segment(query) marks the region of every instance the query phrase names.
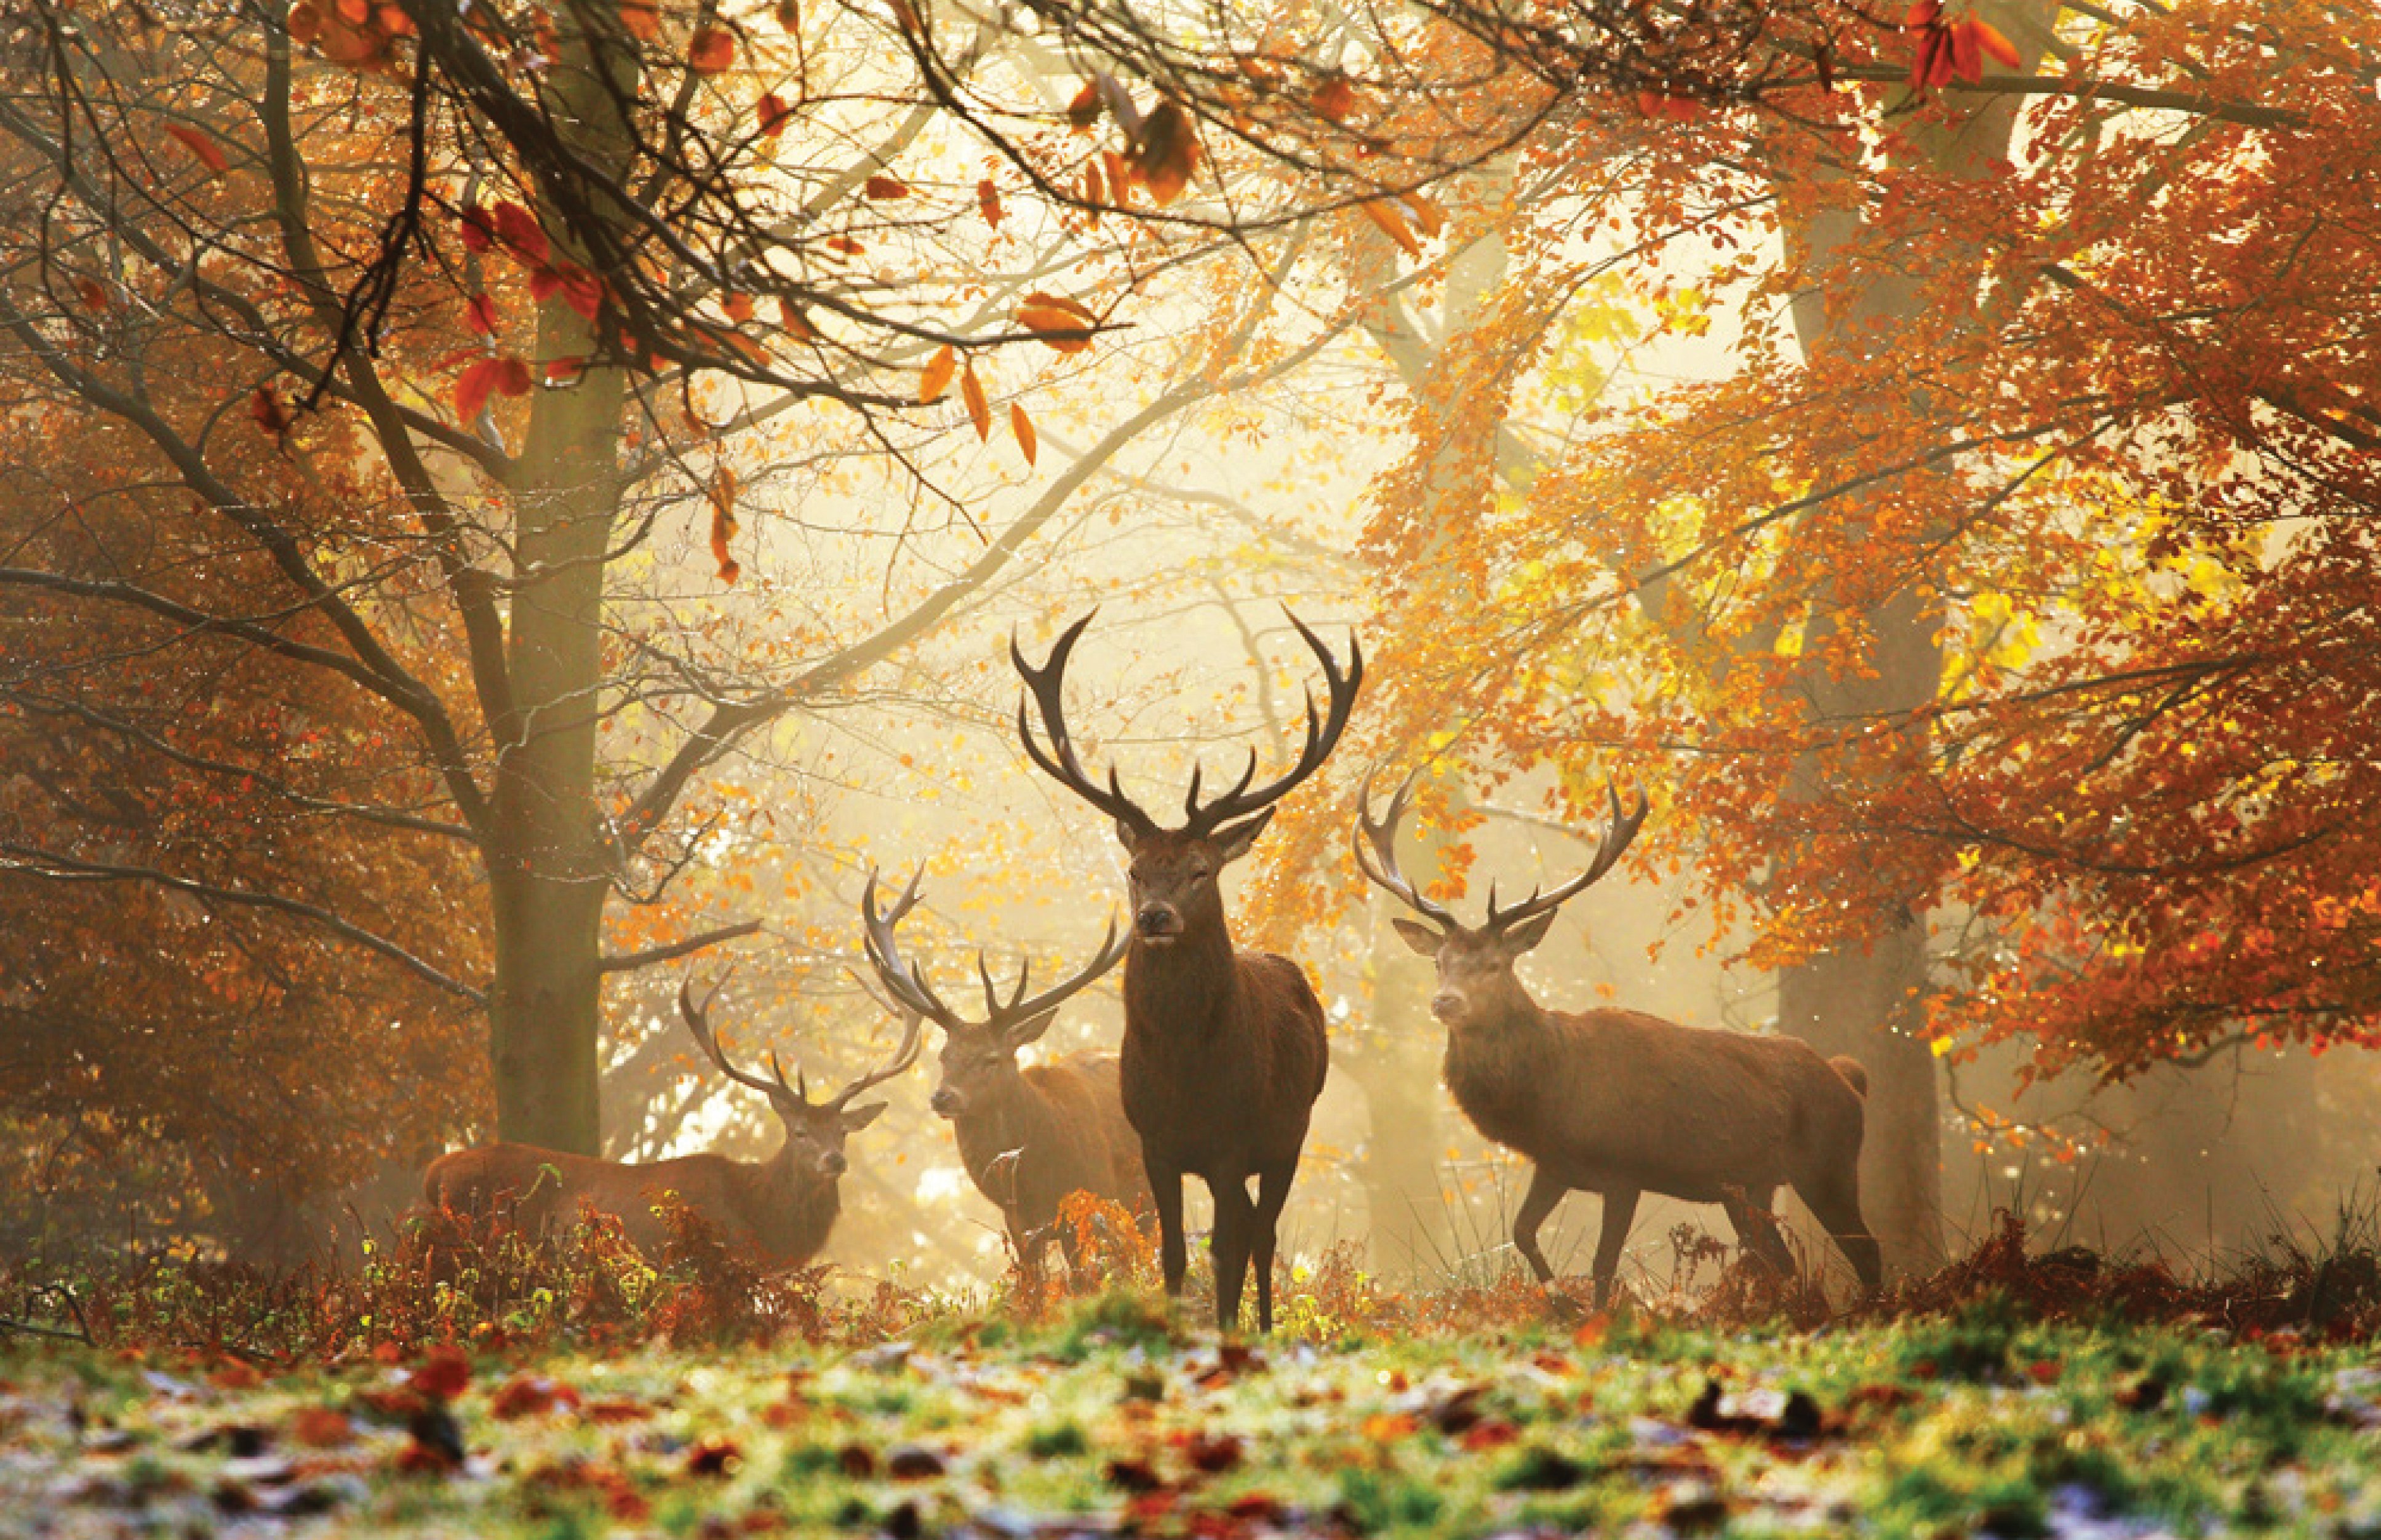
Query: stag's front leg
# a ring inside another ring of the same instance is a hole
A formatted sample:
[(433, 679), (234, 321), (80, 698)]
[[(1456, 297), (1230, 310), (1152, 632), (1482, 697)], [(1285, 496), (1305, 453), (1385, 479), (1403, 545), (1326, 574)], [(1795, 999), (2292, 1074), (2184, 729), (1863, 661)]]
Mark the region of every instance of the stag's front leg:
[(1636, 1189), (1616, 1189), (1604, 1192), (1600, 1236), (1593, 1263), (1594, 1307), (1599, 1311), (1608, 1308), (1620, 1258), (1641, 1194)]
[(1260, 1172), (1254, 1226), (1252, 1260), (1255, 1270), (1260, 1331), (1269, 1334), (1272, 1329), (1272, 1288), (1278, 1224), (1296, 1170), (1297, 1157), (1294, 1154), (1287, 1162), (1268, 1167)]
[(1215, 1176), (1209, 1182), (1215, 1215), (1213, 1251), (1218, 1327), (1226, 1333), (1239, 1329), (1239, 1304), (1252, 1247), (1256, 1218), (1244, 1177)]
[(1551, 1285), (1555, 1274), (1539, 1245), (1538, 1235), (1541, 1227), (1569, 1190), (1569, 1184), (1552, 1175), (1545, 1166), (1538, 1166), (1513, 1221), (1512, 1237), (1516, 1248), (1529, 1264), (1541, 1285)]
[(1183, 1223), (1183, 1173), (1179, 1167), (1167, 1162), (1143, 1144), (1144, 1169), (1152, 1191), (1160, 1228), (1160, 1259), (1165, 1289), (1169, 1298), (1178, 1298), (1183, 1289), (1187, 1269), (1187, 1252)]

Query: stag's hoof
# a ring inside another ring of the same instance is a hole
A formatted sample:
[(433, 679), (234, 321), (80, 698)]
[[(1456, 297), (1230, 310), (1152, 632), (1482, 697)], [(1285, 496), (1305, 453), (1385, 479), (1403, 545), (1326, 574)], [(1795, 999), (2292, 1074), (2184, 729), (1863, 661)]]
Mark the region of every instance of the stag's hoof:
[(1545, 1308), (1548, 1318), (1562, 1325), (1576, 1325), (1585, 1320), (1589, 1313), (1586, 1308), (1569, 1295), (1551, 1286), (1545, 1289)]

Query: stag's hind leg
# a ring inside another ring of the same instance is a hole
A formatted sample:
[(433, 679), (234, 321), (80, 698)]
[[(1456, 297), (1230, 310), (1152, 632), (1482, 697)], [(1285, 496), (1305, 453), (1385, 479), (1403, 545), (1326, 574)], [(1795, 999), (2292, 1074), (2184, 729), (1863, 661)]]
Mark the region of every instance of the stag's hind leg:
[(1855, 1270), (1866, 1295), (1874, 1295), (1882, 1285), (1881, 1247), (1861, 1216), (1857, 1165), (1848, 1159), (1839, 1169), (1793, 1183), (1797, 1192), (1834, 1239)]
[(1640, 1195), (1638, 1189), (1608, 1189), (1602, 1193), (1601, 1229), (1593, 1265), (1594, 1307), (1600, 1311), (1608, 1307), (1616, 1280), (1619, 1259), (1633, 1220)]
[(1151, 1189), (1160, 1229), (1160, 1254), (1165, 1290), (1169, 1298), (1178, 1298), (1183, 1289), (1187, 1267), (1187, 1251), (1183, 1222), (1182, 1170), (1143, 1144), (1144, 1169)]
[(1774, 1207), (1775, 1188), (1756, 1192), (1749, 1191), (1721, 1199), (1721, 1205), (1737, 1235), (1740, 1248), (1760, 1261), (1781, 1278), (1792, 1278), (1796, 1271), (1793, 1256), (1784, 1239)]

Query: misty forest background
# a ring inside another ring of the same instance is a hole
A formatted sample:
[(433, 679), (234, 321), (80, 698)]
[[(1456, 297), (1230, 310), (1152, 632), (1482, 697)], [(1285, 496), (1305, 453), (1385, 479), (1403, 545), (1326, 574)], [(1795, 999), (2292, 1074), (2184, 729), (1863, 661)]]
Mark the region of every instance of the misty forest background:
[[(946, 982), (988, 954), (1063, 976), (1124, 901), (1115, 837), (1019, 753), (1010, 637), (1037, 658), (1067, 618), (1102, 606), (1069, 682), (1076, 727), (1155, 807), (1189, 776), (1294, 755), (1310, 664), (1283, 606), (1369, 659), (1354, 728), (1234, 876), (1238, 934), (1300, 959), (1329, 1009), (1334, 1066), (1284, 1229), (1302, 1265), (1345, 1241), (1400, 1285), (1506, 1277), (1505, 1219), (1526, 1169), (1474, 1136), (1439, 1089), (1429, 978), (1347, 854), (1358, 787), (1416, 767), (1451, 900), (1565, 876), (1593, 852), (1609, 776), (1649, 791), (1646, 834), (1523, 967), (1541, 999), (1804, 1037), (1870, 1067), (1867, 1209), (1897, 1271), (1924, 1271), (2018, 1212), (2043, 1245), (2143, 1246), (2210, 1268), (2277, 1232), (2323, 1234), (2381, 1166), (2377, 923), (2375, 508), (2381, 487), (2381, 13), (2284, 0), (2002, 0), (1883, 13), (1836, 1), (1548, 7), (1524, 26), (1488, 6), (513, 3), (35, 4), (0, 26), (0, 1253), (178, 1247), (283, 1265), (324, 1255), (411, 1201), (432, 1155), (495, 1135), (628, 1159), (773, 1144), (766, 1107), (709, 1071), (675, 1018), (680, 982), (734, 974), (711, 1013), (745, 1063), (770, 1048), (830, 1082), (883, 1056), (896, 1027), (852, 981), (864, 876), (926, 872), (905, 942)], [(919, 1070), (854, 1146), (830, 1260), (917, 1284), (987, 1284), (1007, 1266), (996, 1215), (970, 1187)], [(1623, 1276), (1660, 1290), (1685, 1208), (1648, 1206)], [(1044, 1053), (1117, 1041), (1113, 979), (1068, 1008)], [(1565, 1206), (1549, 1253), (1582, 1271), (1586, 1198)]]

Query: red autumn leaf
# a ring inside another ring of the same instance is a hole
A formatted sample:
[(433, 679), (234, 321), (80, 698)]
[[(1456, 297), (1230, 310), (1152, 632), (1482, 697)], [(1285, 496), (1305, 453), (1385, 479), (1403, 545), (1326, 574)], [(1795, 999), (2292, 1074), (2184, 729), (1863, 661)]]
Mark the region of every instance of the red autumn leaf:
[(896, 177), (884, 174), (871, 175), (863, 184), (864, 194), (871, 199), (892, 200), (906, 198), (910, 193), (908, 186)]
[(1915, 0), (1907, 11), (1901, 24), (1905, 30), (1932, 27), (1940, 16), (1941, 8), (1940, 0)]
[(351, 1422), (344, 1412), (325, 1407), (310, 1407), (299, 1410), (291, 1419), (288, 1431), (292, 1441), (303, 1447), (313, 1448), (340, 1448), (353, 1441), (354, 1435)]
[(1982, 53), (2009, 68), (2019, 68), (2021, 64), (2021, 55), (2009, 38), (1989, 23), (1979, 18), (1970, 22)]
[(778, 93), (772, 92), (763, 95), (755, 104), (760, 133), (773, 139), (780, 136), (788, 126), (791, 114), (790, 107)]
[(490, 1413), (502, 1421), (545, 1413), (556, 1409), (576, 1407), (580, 1402), (576, 1390), (545, 1375), (519, 1373), (508, 1379), (490, 1398)]
[(87, 309), (95, 312), (104, 312), (110, 308), (110, 299), (106, 288), (95, 279), (88, 276), (79, 276), (73, 282), (79, 301)]
[(623, 26), (630, 34), (641, 42), (651, 43), (657, 41), (661, 31), (661, 19), (657, 0), (621, 0), (617, 12)]
[(531, 267), (545, 265), (550, 250), (546, 236), (534, 215), (519, 203), (509, 201), (497, 204), (493, 212), (495, 235), (519, 259)]
[(980, 181), (977, 190), (979, 207), (983, 216), (990, 227), (997, 228), (1003, 216), (1004, 209), (998, 189), (989, 177)]
[(1081, 197), (1084, 203), (1095, 207), (1104, 205), (1106, 202), (1099, 161), (1095, 159), (1087, 162), (1084, 167)]
[(796, 303), (790, 299), (781, 299), (779, 302), (781, 324), (787, 335), (798, 340), (814, 340), (818, 335)]
[(521, 360), (508, 356), (482, 359), (469, 367), (458, 377), (454, 387), (454, 403), (459, 418), (467, 422), (477, 419), (492, 393), (511, 397), (525, 396), (532, 384), (528, 367)]
[(865, 249), (862, 243), (849, 235), (836, 235), (829, 238), (824, 244), (830, 250), (844, 255), (856, 256), (863, 253)]
[(1012, 433), (1028, 465), (1032, 466), (1036, 463), (1038, 447), (1038, 434), (1030, 418), (1020, 404), (1012, 402), (1009, 411)]
[(970, 361), (961, 372), (959, 382), (962, 399), (982, 442), (987, 441), (991, 428), (991, 415), (986, 394)]
[(1360, 212), (1410, 255), (1420, 257), (1422, 253), (1421, 243), (1396, 203), (1386, 200), (1366, 200), (1356, 205)]
[(294, 416), (270, 387), (260, 385), (251, 395), (248, 407), (249, 414), (262, 430), (277, 437), (286, 434), (294, 424)]
[[(410, 1384), (425, 1395), (439, 1399), (451, 1399), (467, 1388), (470, 1376), (470, 1361), (462, 1349), (449, 1344), (438, 1344), (430, 1349), (423, 1364), (410, 1373)], [(491, 360), (487, 363), (495, 364), (519, 361)]]
[(1189, 113), (1169, 100), (1159, 104), (1144, 121), (1135, 141), (1131, 158), (1132, 169), (1158, 206), (1165, 207), (1179, 197), (1195, 172), (1201, 153)]
[(735, 512), (737, 481), (732, 470), (723, 464), (715, 469), (705, 494), (712, 507), (711, 549), (715, 560), (719, 578), (725, 583), (733, 585), (740, 574), (740, 567), (731, 554), (730, 542), (738, 532), (739, 524)]
[(1129, 205), (1133, 176), (1124, 156), (1113, 151), (1103, 151), (1100, 157), (1105, 175), (1105, 185), (1116, 207), (1122, 208)]
[(696, 31), (690, 43), (688, 60), (690, 68), (702, 74), (716, 74), (730, 68), (735, 62), (736, 45), (734, 35), (723, 28), (706, 27)]
[(458, 214), (459, 237), (467, 250), (475, 253), (484, 253), (492, 248), (495, 237), (495, 219), (484, 207), (475, 204), (464, 207)]
[(492, 336), (497, 328), (498, 314), (493, 297), (483, 292), (471, 297), (467, 305), (466, 326), (475, 335), (482, 336)]
[(1980, 82), (1982, 76), (1982, 63), (1980, 41), (1974, 20), (1964, 20), (1948, 28), (1953, 75), (1971, 83)]
[(1642, 114), (1655, 120), (1685, 123), (1695, 120), (1702, 113), (1702, 104), (1693, 99), (1653, 91), (1641, 91), (1636, 97)]
[(290, 39), (300, 47), (310, 46), (321, 31), (324, 17), (311, 0), (300, 0), (288, 10), (286, 23)]
[(170, 123), (165, 125), (165, 131), (187, 148), (211, 173), (221, 173), (228, 168), (228, 160), (223, 150), (205, 132), (188, 125)]
[(568, 263), (552, 267), (539, 267), (531, 270), (530, 286), (532, 298), (541, 302), (550, 298), (559, 297), (566, 305), (591, 323), (595, 320), (604, 298), (604, 287), (601, 280), (585, 269)]
[(390, 38), (413, 36), (415, 29), (411, 17), (398, 5), (385, 4), (379, 6), (375, 13), (375, 25)]
[(1067, 114), (1071, 128), (1078, 133), (1089, 132), (1097, 121), (1103, 107), (1103, 97), (1097, 81), (1086, 81), (1068, 105)]
[(1098, 324), (1097, 317), (1079, 301), (1038, 290), (1028, 294), (1016, 314), (1016, 322), (1055, 349), (1067, 354), (1083, 351), (1091, 346), (1093, 332)]
[(1355, 86), (1343, 76), (1333, 76), (1316, 87), (1310, 99), (1310, 105), (1318, 116), (1335, 123), (1343, 121), (1355, 108), (1358, 99)]
[(958, 362), (955, 348), (945, 343), (932, 357), (921, 374), (919, 399), (922, 404), (930, 404), (938, 399), (947, 389), (957, 373)]
[(775, 15), (780, 25), (789, 31), (799, 31), (800, 24), (800, 15), (798, 0), (777, 0), (775, 9)]
[(751, 297), (746, 294), (732, 292), (722, 297), (722, 307), (725, 313), (731, 322), (740, 324), (751, 321), (754, 312), (754, 304)]
[(576, 356), (548, 360), (543, 367), (543, 378), (547, 385), (554, 385), (564, 384), (575, 379), (584, 371), (585, 360)]

